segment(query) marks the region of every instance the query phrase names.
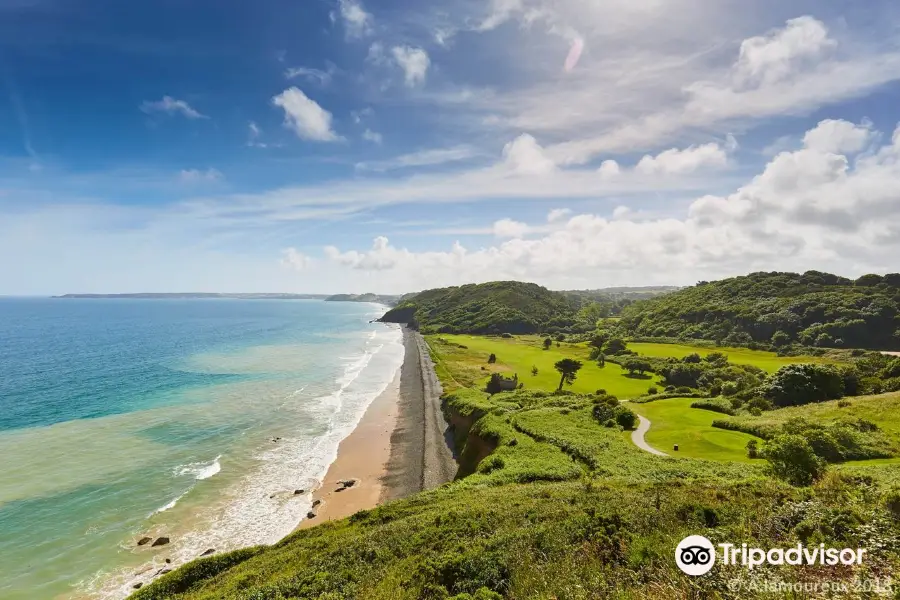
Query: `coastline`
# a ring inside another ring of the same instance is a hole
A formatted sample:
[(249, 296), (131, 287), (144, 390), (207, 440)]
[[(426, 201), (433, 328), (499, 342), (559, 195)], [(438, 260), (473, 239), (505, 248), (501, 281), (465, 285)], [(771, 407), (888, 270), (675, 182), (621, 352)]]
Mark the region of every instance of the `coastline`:
[[(357, 427), (340, 443), (335, 461), (330, 465), (319, 487), (312, 492), (314, 518), (304, 518), (294, 530), (306, 529), (332, 520), (345, 518), (361, 510), (371, 509), (385, 502), (405, 497), (452, 480), (456, 472), (456, 463), (447, 441), (447, 426), (440, 408), (441, 390), (422, 335), (403, 326), (404, 362), (385, 391), (370, 404)], [(354, 482), (348, 487), (341, 482)]]

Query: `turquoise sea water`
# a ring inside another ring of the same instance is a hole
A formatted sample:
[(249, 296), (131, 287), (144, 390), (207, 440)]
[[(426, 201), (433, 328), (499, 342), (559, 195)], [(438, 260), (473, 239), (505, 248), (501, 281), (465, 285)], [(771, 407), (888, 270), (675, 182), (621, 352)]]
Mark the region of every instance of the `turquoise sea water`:
[[(291, 531), (310, 508), (309, 494), (294, 495), (296, 488), (312, 489), (333, 461), (339, 442), (355, 427), (369, 403), (387, 386), (402, 362), (403, 349), (399, 329), (370, 322), (383, 308), (370, 304), (267, 300), (130, 300), (0, 299), (0, 599), (123, 598), (136, 582), (147, 582), (170, 558), (175, 565), (195, 557), (208, 548), (220, 550), (276, 541)], [(158, 548), (136, 547), (137, 538), (170, 536), (171, 544)]]

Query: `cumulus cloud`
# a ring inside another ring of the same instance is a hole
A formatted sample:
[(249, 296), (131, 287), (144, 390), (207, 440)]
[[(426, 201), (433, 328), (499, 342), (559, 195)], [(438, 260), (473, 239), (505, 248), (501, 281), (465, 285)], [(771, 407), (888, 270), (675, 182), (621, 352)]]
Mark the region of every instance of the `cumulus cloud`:
[[(457, 243), (448, 251), (417, 253), (391, 245), (386, 237), (379, 238), (371, 250), (361, 253), (331, 249), (330, 255), (346, 266), (365, 270), (373, 266), (382, 272), (393, 271), (399, 280), (414, 286), (414, 279), (403, 274), (429, 272), (429, 286), (522, 277), (558, 287), (577, 280), (582, 285), (601, 278), (615, 282), (658, 281), (682, 282), (761, 269), (825, 269), (850, 273), (878, 269), (900, 250), (900, 232), (895, 224), (900, 217), (900, 128), (890, 142), (853, 162), (817, 144), (777, 155), (758, 175), (730, 195), (698, 197), (682, 215), (637, 219), (634, 209), (623, 206), (614, 209), (612, 220), (596, 214), (577, 214), (544, 235), (522, 239), (526, 232), (534, 231), (528, 224), (506, 219), (495, 223), (493, 233), (509, 239), (495, 245), (470, 250)], [(807, 133), (813, 139), (837, 127), (827, 121)], [(628, 275), (638, 269), (641, 278)]]
[(336, 141), (342, 139), (332, 130), (332, 114), (307, 96), (299, 89), (295, 87), (290, 87), (272, 99), (274, 105), (283, 109), (285, 114), (284, 125), (293, 131), (302, 139), (327, 142)]
[(346, 33), (348, 38), (358, 38), (363, 37), (372, 33), (374, 20), (372, 15), (365, 10), (362, 3), (357, 0), (340, 0), (339, 5), (340, 15), (342, 19)]
[(189, 119), (205, 119), (209, 118), (190, 106), (186, 101), (173, 98), (167, 95), (158, 101), (144, 101), (140, 107), (141, 111), (148, 114), (158, 112), (172, 115), (179, 114)]
[(836, 46), (836, 42), (830, 37), (825, 24), (809, 15), (787, 20), (785, 27), (770, 31), (767, 35), (748, 38), (741, 43), (738, 59), (734, 66), (734, 77), (737, 85), (759, 85), (781, 81), (803, 65), (802, 63), (818, 57), (828, 49)]
[(405, 83), (407, 86), (412, 87), (425, 82), (431, 62), (428, 54), (424, 49), (407, 46), (396, 46), (392, 48), (392, 54), (398, 66), (403, 70)]
[(181, 170), (179, 174), (179, 178), (182, 182), (189, 183), (204, 183), (217, 182), (222, 180), (224, 176), (219, 170), (213, 168), (209, 168), (205, 170), (191, 169)]
[(556, 167), (554, 163), (546, 154), (535, 138), (529, 134), (522, 134), (514, 140), (506, 144), (503, 149), (504, 164), (511, 170), (521, 175), (543, 175), (554, 171)]
[(501, 238), (520, 238), (526, 235), (529, 230), (529, 226), (525, 223), (516, 221), (511, 219), (506, 218), (496, 221), (493, 225), (492, 231), (495, 236)]
[(620, 174), (621, 170), (619, 164), (614, 160), (609, 159), (603, 161), (598, 169), (598, 173), (602, 179), (610, 179)]
[(296, 271), (302, 271), (308, 269), (313, 263), (313, 259), (310, 257), (298, 251), (294, 247), (283, 249), (280, 264), (284, 267)]
[(864, 149), (873, 138), (872, 123), (867, 121), (858, 125), (844, 120), (834, 120), (830, 119), (820, 122), (816, 128), (807, 132), (802, 140), (806, 147), (816, 149), (824, 152), (841, 153), (855, 153)]
[(638, 172), (646, 174), (660, 173), (669, 174), (681, 174), (690, 173), (705, 167), (714, 168), (720, 168), (727, 165), (727, 154), (717, 143), (709, 143), (704, 145), (694, 146), (681, 150), (675, 148), (667, 150), (655, 156), (645, 155), (638, 163), (635, 168)]

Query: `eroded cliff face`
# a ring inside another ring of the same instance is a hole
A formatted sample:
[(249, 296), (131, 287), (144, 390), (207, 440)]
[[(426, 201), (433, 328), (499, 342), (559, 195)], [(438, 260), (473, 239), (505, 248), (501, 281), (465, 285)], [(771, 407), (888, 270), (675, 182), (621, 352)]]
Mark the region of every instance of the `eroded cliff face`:
[(479, 464), (497, 448), (497, 440), (479, 434), (475, 425), (484, 414), (480, 411), (474, 411), (466, 416), (444, 400), (443, 409), (445, 417), (454, 435), (455, 452), (459, 466), (455, 479), (460, 479), (476, 472)]

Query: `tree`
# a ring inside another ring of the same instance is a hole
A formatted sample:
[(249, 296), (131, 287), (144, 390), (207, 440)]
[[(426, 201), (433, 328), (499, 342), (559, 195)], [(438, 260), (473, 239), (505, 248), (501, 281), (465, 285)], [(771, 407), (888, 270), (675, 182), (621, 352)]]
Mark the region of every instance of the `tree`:
[(604, 345), (603, 350), (605, 354), (610, 355), (615, 355), (620, 353), (626, 349), (627, 345), (624, 340), (618, 338), (614, 338), (607, 341)]
[(825, 460), (817, 456), (809, 442), (803, 436), (789, 434), (776, 436), (765, 444), (764, 455), (774, 475), (796, 486), (806, 486), (810, 485), (822, 477), (826, 468)]
[(538, 368), (535, 366), (533, 366), (531, 370), (532, 375), (534, 376), (538, 375)]
[(844, 380), (839, 371), (833, 367), (827, 365), (811, 364), (795, 364), (782, 367), (774, 374), (768, 377), (763, 387), (763, 395), (778, 407), (801, 405), (829, 400), (838, 399), (844, 396)]
[(780, 347), (788, 346), (791, 342), (791, 336), (783, 331), (776, 331), (772, 336), (771, 341), (773, 346)]
[(759, 453), (758, 444), (757, 440), (751, 440), (746, 443), (747, 454), (748, 458), (754, 459), (759, 457)]
[(601, 350), (609, 338), (609, 335), (601, 332), (593, 335), (589, 343), (589, 345), (596, 349)]
[(492, 364), (496, 363), (496, 361), (497, 359), (495, 354), (493, 353), (491, 353), (488, 358), (488, 361), (486, 361), (490, 364)]
[(623, 361), (621, 365), (624, 369), (628, 370), (631, 375), (638, 371), (642, 376), (647, 371), (652, 370), (652, 366), (649, 361), (636, 357), (630, 358)]
[(548, 350), (552, 345), (554, 341), (550, 338), (548, 337), (543, 340), (543, 346), (544, 350)]
[(558, 391), (562, 390), (563, 384), (573, 384), (577, 377), (577, 373), (583, 366), (581, 361), (568, 358), (565, 358), (555, 363), (554, 367), (561, 375)]
[(498, 373), (492, 373), (490, 378), (486, 385), (485, 390), (489, 394), (493, 395), (504, 390), (501, 386), (501, 375)]

